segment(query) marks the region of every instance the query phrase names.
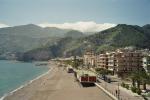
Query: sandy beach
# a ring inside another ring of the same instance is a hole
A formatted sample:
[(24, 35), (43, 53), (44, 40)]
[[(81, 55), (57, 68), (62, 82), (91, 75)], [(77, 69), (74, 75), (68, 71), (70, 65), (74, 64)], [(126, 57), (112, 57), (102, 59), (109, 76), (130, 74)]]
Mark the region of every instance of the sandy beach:
[(45, 75), (29, 84), (26, 86), (16, 91), (10, 95), (9, 95), (3, 100), (112, 100), (108, 95), (103, 92), (103, 91), (96, 87), (83, 87), (76, 81), (75, 80), (74, 75), (70, 73), (68, 73), (62, 68), (58, 68), (56, 64), (55, 63), (51, 63), (50, 66), (52, 68), (50, 72)]

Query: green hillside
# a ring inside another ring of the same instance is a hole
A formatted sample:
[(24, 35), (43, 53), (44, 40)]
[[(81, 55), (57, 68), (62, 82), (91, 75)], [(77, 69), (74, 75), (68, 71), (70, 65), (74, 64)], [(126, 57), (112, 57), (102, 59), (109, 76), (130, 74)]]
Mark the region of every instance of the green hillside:
[(150, 48), (149, 43), (150, 45), (150, 37), (148, 36), (149, 32), (145, 32), (145, 29), (142, 27), (129, 25), (121, 24), (113, 28), (97, 33), (94, 35), (89, 36), (84, 39), (89, 42), (89, 44), (96, 46), (95, 50), (96, 49), (101, 50), (107, 50), (115, 48), (130, 46), (134, 46), (140, 48)]
[[(104, 31), (96, 33), (93, 35), (88, 36), (79, 38), (74, 38), (71, 36), (64, 38), (61, 39), (53, 44), (49, 45), (49, 44), (43, 48), (41, 48), (37, 50), (35, 48), (34, 52), (30, 51), (26, 53), (29, 54), (27, 53), (33, 54), (31, 53), (36, 54), (36, 51), (46, 51), (50, 53), (49, 59), (50, 58), (66, 56), (78, 55), (82, 55), (84, 51), (88, 48), (92, 48), (93, 49), (97, 52), (99, 52), (107, 50), (112, 50), (117, 48), (131, 46), (139, 48), (149, 48), (150, 50), (150, 36), (149, 25), (143, 26), (144, 27), (130, 25), (120, 24), (116, 26), (116, 27), (108, 29)], [(36, 58), (36, 56), (32, 56), (32, 58)], [(43, 57), (42, 55), (42, 59), (43, 61)], [(31, 56), (29, 55), (28, 55), (29, 57)], [(26, 54), (25, 56), (27, 56)]]
[(77, 38), (81, 38), (85, 36), (83, 33), (75, 30), (70, 30), (72, 31), (68, 31), (65, 35), (65, 37), (69, 37), (77, 39)]
[(64, 35), (71, 30), (59, 29), (54, 27), (46, 28), (42, 28), (36, 25), (32, 24), (27, 24), (29, 25), (23, 25), (11, 27), (4, 28), (0, 28), (0, 59), (2, 58), (6, 58), (4, 57), (8, 55), (7, 54), (19, 53), (23, 53), (33, 49), (45, 46), (46, 44), (50, 44), (49, 45), (55, 42), (61, 38), (66, 36)]
[[(50, 46), (63, 38), (68, 37), (76, 39), (84, 36), (85, 35), (81, 32), (73, 30), (67, 29), (60, 29), (53, 27), (42, 28), (36, 25), (32, 24), (27, 24), (29, 25), (23, 25), (11, 27), (4, 28), (0, 28), (0, 59), (7, 58), (12, 54), (17, 54), (17, 55), (31, 50), (32, 52), (35, 49), (39, 50), (39, 48), (46, 48)], [(54, 53), (54, 55), (59, 55), (59, 53)], [(58, 44), (57, 48), (59, 46)], [(63, 39), (62, 40), (63, 42)]]
[(146, 25), (142, 27), (134, 25), (132, 25), (120, 24), (115, 27), (96, 33), (92, 35), (86, 35), (81, 32), (73, 30), (63, 30), (55, 28), (42, 28), (35, 25), (30, 24), (28, 25), (19, 26), (8, 28), (6, 28), (0, 29), (0, 55), (2, 55), (9, 52), (19, 52), (18, 59), (27, 61), (30, 60), (47, 60), (51, 58), (60, 57), (65, 57), (75, 55), (82, 55), (84, 51), (88, 48), (91, 48), (98, 52), (109, 50), (111, 50), (122, 47), (126, 47), (131, 46), (139, 48), (146, 48), (150, 49), (150, 25)]

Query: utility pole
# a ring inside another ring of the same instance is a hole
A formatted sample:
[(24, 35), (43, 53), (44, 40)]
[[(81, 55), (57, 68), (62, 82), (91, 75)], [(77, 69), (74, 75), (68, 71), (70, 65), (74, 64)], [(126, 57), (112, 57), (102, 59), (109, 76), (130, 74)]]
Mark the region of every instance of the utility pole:
[(119, 84), (119, 80), (118, 83), (118, 93), (117, 91), (118, 95), (116, 96), (118, 96), (118, 100), (120, 99), (120, 93)]
[(74, 66), (72, 67), (77, 68), (77, 60), (75, 55), (74, 57), (73, 64)]

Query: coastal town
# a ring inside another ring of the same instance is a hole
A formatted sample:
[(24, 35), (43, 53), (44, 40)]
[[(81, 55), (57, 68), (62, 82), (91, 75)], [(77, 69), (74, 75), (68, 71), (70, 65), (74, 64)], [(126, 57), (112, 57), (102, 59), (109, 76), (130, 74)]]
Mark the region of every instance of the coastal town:
[[(99, 53), (95, 53), (93, 49), (87, 49), (82, 56), (78, 56), (64, 57), (52, 59), (48, 61), (49, 71), (43, 75), (39, 77), (33, 81), (28, 83), (25, 87), (22, 87), (6, 96), (3, 100), (51, 100), (49, 99), (57, 100), (61, 100), (59, 99), (66, 100), (79, 100), (93, 100), (149, 100), (149, 93), (150, 87), (149, 83), (150, 77), (149, 79), (150, 55), (149, 50), (145, 49), (143, 50), (139, 50), (132, 48), (121, 48), (114, 51), (109, 51)], [(36, 65), (42, 67), (43, 63)]]
[[(86, 50), (83, 56), (82, 57), (76, 56), (68, 58), (61, 58), (53, 59), (60, 62), (61, 66), (72, 66), (75, 72), (80, 73), (75, 70), (77, 69), (81, 70), (82, 74), (79, 76), (83, 76), (85, 78), (86, 74), (90, 79), (90, 76), (95, 76), (93, 75), (89, 75), (94, 72), (97, 80), (92, 82), (96, 84), (95, 85), (101, 89), (111, 97), (114, 99), (118, 100), (141, 100), (146, 98), (147, 100), (147, 96), (149, 93), (150, 87), (149, 82), (150, 76), (149, 78), (150, 72), (150, 54), (149, 50), (146, 49), (142, 50), (138, 50), (134, 48), (128, 47), (125, 48), (121, 48), (114, 51), (113, 51), (98, 53), (97, 54), (91, 49)], [(84, 82), (82, 82), (80, 78), (80, 83), (85, 83), (85, 79)], [(89, 79), (86, 83), (90, 83)], [(89, 72), (87, 74), (87, 71), (91, 71)]]
[(0, 13), (1, 11), (0, 20), (0, 100), (150, 100), (150, 13), (148, 13), (150, 9), (150, 0), (0, 0)]

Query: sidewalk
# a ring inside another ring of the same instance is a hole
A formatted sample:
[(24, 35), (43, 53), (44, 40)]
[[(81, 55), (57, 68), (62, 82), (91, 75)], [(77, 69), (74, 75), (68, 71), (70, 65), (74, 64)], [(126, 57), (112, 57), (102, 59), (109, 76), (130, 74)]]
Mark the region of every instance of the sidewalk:
[(119, 88), (118, 86), (118, 82), (114, 82), (108, 83), (101, 79), (97, 79), (99, 80), (99, 83), (98, 84), (106, 90), (113, 95), (118, 98), (118, 95), (116, 93), (116, 89), (118, 92), (118, 87), (120, 92), (119, 99), (120, 100), (142, 100), (144, 99), (140, 96), (136, 94), (131, 92), (131, 90), (128, 90), (124, 88), (119, 85)]

